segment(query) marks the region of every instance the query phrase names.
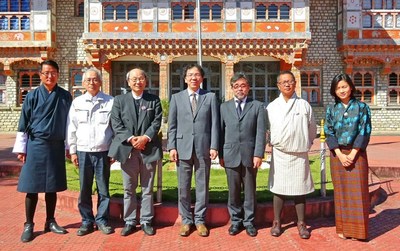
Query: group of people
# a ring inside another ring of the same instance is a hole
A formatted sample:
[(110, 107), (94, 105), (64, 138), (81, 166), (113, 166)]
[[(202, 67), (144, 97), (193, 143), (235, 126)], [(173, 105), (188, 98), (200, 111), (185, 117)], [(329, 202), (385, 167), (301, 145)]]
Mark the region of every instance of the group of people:
[[(101, 72), (93, 67), (84, 72), (82, 83), (87, 92), (73, 100), (69, 93), (58, 86), (59, 68), (56, 62), (48, 60), (40, 64), (41, 85), (27, 95), (23, 105), (16, 140), (13, 151), (24, 164), (18, 181), (18, 191), (26, 193), (25, 204), (26, 220), (21, 238), (21, 242), (30, 242), (34, 237), (34, 216), (39, 193), (45, 193), (46, 211), (45, 231), (61, 234), (67, 233), (66, 229), (58, 225), (54, 216), (58, 192), (67, 189), (65, 165), (66, 155), (79, 170), (80, 192), (78, 206), (83, 221), (76, 234), (83, 237), (97, 229), (106, 235), (115, 232), (108, 222), (110, 197), (109, 190), (110, 165), (115, 161), (120, 161), (123, 179), (124, 201), (123, 217), (125, 224), (120, 234), (126, 236), (134, 233), (138, 222), (145, 235), (155, 235), (152, 221), (154, 216), (153, 197), (154, 176), (157, 162), (162, 158), (162, 146), (159, 134), (162, 117), (160, 97), (144, 92), (148, 78), (142, 69), (136, 68), (129, 71), (125, 78), (132, 91), (114, 98), (101, 91), (102, 81)], [(184, 68), (183, 75), (187, 88), (171, 96), (168, 120), (167, 148), (171, 161), (176, 162), (178, 181), (178, 207), (182, 223), (178, 235), (189, 236), (194, 225), (198, 234), (204, 237), (210, 235), (206, 223), (206, 213), (208, 205), (211, 161), (219, 157), (219, 162), (226, 172), (229, 192), (227, 205), (231, 221), (228, 234), (235, 235), (244, 230), (251, 237), (258, 235), (254, 224), (256, 212), (256, 182), (257, 170), (261, 166), (267, 143), (272, 147), (272, 152), (268, 186), (273, 195), (274, 218), (270, 234), (276, 237), (282, 235), (281, 214), (285, 200), (292, 199), (295, 205), (299, 236), (305, 240), (311, 237), (305, 221), (306, 195), (314, 191), (314, 187), (309, 164), (308, 152), (316, 135), (317, 130), (311, 105), (296, 95), (296, 79), (291, 71), (283, 71), (278, 75), (277, 84), (281, 95), (266, 107), (263, 103), (249, 97), (251, 85), (250, 79), (242, 72), (235, 73), (230, 82), (234, 97), (220, 105), (216, 95), (201, 88), (205, 73), (200, 65), (190, 64)], [(348, 75), (339, 73), (332, 81), (331, 92), (336, 102), (328, 107), (325, 126), (328, 146), (331, 150), (331, 167), (334, 190), (336, 225), (339, 238), (368, 239), (368, 212), (369, 208), (367, 147), (371, 131), (370, 111), (368, 106), (354, 97), (355, 87)], [(98, 198), (96, 217), (94, 216), (91, 196), (94, 178), (96, 182)], [(142, 190), (139, 221), (136, 216), (138, 206), (136, 191), (139, 181)], [(195, 178), (195, 203), (192, 211), (191, 186), (193, 171)], [(243, 190), (244, 197), (242, 202), (241, 195)]]

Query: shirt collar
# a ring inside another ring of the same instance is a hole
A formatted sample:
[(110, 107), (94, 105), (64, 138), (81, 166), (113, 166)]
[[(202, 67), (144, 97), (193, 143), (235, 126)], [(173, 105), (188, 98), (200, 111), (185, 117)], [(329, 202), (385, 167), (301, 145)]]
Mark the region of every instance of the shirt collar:
[(84, 95), (86, 101), (94, 102), (99, 101), (103, 101), (104, 99), (102, 94), (100, 90), (97, 94), (98, 95), (92, 96), (91, 96), (87, 91)]
[(187, 89), (188, 91), (189, 96), (190, 96), (194, 93), (197, 93), (195, 94), (199, 95), (199, 92), (200, 88), (195, 92), (191, 91), (193, 90)]
[(143, 93), (139, 96), (138, 96), (133, 92), (131, 92), (134, 99), (137, 100), (142, 98), (143, 94)]
[[(241, 101), (242, 103), (246, 103), (247, 97), (246, 95)], [(238, 100), (240, 100), (238, 98), (234, 97), (235, 104), (237, 101)]]

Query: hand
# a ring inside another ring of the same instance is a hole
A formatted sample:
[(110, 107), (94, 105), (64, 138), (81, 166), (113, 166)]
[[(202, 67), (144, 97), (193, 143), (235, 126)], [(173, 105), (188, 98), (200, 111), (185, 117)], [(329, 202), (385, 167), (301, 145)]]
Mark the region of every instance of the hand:
[(258, 157), (253, 157), (253, 168), (259, 168), (262, 164), (262, 158)]
[(146, 145), (149, 140), (146, 136), (134, 136), (136, 137), (132, 137), (131, 142), (130, 140), (131, 143), (134, 148), (140, 150), (144, 150), (146, 146)]
[(347, 157), (348, 156), (342, 153), (341, 153), (337, 155), (340, 161), (344, 167), (346, 167), (350, 166), (353, 162), (353, 161), (348, 159)]
[(176, 149), (172, 149), (169, 151), (170, 161), (175, 162), (177, 162), (178, 158), (178, 154)]
[(78, 158), (77, 154), (72, 154), (70, 155), (71, 161), (77, 168), (79, 168), (79, 165)]
[(110, 165), (112, 165), (116, 160), (113, 158), (109, 157)]
[(215, 160), (218, 155), (218, 151), (214, 149), (210, 149), (210, 156), (211, 160)]
[(224, 159), (222, 158), (220, 158), (219, 161), (219, 163), (221, 167), (225, 167)]
[(65, 156), (67, 159), (71, 159), (71, 157), (70, 153), (68, 149), (66, 149), (65, 152)]
[(23, 162), (21, 163), (25, 163), (26, 159), (26, 154), (24, 153), (18, 153), (17, 158), (19, 160)]

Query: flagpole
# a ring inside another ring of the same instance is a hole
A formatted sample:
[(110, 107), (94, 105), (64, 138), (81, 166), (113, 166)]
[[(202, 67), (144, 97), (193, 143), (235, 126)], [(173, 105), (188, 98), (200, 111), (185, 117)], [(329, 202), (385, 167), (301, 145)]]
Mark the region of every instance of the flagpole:
[(197, 59), (199, 65), (202, 66), (202, 49), (201, 32), (201, 27), (200, 10), (200, 0), (196, 0), (196, 7), (197, 25), (197, 46), (198, 50)]

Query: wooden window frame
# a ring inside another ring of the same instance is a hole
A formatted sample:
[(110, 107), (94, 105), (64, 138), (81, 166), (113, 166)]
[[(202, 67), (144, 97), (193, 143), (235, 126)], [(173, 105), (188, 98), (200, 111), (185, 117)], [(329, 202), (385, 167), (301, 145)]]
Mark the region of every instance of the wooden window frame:
[[(321, 91), (322, 93), (321, 77), (321, 75), (320, 71), (316, 71), (314, 70), (312, 71), (302, 71), (300, 75), (301, 87), (301, 94), (302, 98), (306, 100), (312, 105), (313, 105), (317, 106), (322, 104)], [(314, 98), (313, 93), (316, 93), (316, 101)]]

